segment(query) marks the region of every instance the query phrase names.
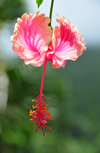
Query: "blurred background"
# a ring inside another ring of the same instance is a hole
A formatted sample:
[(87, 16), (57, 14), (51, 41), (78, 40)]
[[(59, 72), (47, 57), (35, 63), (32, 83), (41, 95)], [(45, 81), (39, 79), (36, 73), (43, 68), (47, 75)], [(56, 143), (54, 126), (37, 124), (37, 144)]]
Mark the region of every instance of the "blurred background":
[(44, 85), (44, 95), (52, 99), (44, 101), (49, 105), (49, 109), (52, 116), (52, 121), (48, 124), (53, 128), (50, 130), (45, 129), (46, 137), (42, 137), (42, 131), (40, 128), (37, 134), (33, 131), (35, 130), (30, 122), (29, 111), (31, 108), (32, 104), (31, 100), (37, 97), (37, 91), (39, 90), (40, 86), (41, 79), (43, 66), (38, 68), (31, 65), (24, 65), (23, 59), (19, 59), (17, 54), (13, 52), (12, 48), (12, 44), (10, 41), (10, 37), (13, 33), (15, 23), (17, 18), (22, 16), (24, 12), (35, 14), (39, 9), (41, 13), (46, 13), (47, 17), (49, 15), (49, 11), (51, 0), (44, 0), (44, 2), (38, 10), (35, 0), (0, 0), (0, 153), (69, 153), (100, 153), (100, 0), (64, 0), (60, 1), (56, 0), (54, 4), (53, 19), (52, 23), (53, 27), (59, 24), (55, 22), (57, 13), (66, 17), (65, 18), (70, 20), (73, 25), (74, 23), (83, 35), (84, 39), (87, 44), (87, 49), (79, 59), (76, 62), (70, 61), (67, 62), (65, 68), (55, 69), (52, 68), (52, 64), (48, 62), (46, 70)]

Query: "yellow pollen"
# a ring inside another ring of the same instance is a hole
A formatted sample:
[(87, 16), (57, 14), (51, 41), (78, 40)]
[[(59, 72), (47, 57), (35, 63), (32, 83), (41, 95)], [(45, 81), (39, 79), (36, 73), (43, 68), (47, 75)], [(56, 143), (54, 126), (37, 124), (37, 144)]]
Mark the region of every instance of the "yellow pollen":
[(35, 107), (33, 104), (32, 106), (33, 110)]
[(46, 105), (44, 106), (49, 107), (49, 105)]

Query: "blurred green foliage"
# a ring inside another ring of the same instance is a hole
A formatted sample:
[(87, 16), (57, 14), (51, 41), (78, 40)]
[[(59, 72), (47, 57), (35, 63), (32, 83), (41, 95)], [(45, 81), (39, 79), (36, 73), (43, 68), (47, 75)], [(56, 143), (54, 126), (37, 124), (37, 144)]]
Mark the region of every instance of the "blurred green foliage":
[(0, 0), (0, 20), (2, 21), (11, 20), (12, 22), (12, 20), (17, 18), (17, 17), (22, 15), (25, 11), (24, 5), (25, 7), (24, 2), (25, 1), (17, 0)]
[[(99, 69), (100, 65), (100, 61), (99, 59), (100, 55), (99, 48), (88, 48), (86, 52), (85, 50), (83, 54), (76, 62), (68, 61), (65, 68), (53, 69), (51, 63), (48, 62), (46, 72), (44, 83), (44, 92), (45, 96), (50, 97), (50, 100), (46, 99), (45, 98), (45, 102), (49, 105), (49, 109), (51, 113), (52, 117), (52, 121), (48, 122), (51, 127), (51, 130), (45, 129), (43, 130), (47, 133), (46, 137), (42, 137), (42, 131), (40, 128), (37, 134), (33, 131), (35, 130), (30, 122), (29, 111), (33, 104), (31, 100), (37, 97), (37, 92), (40, 87), (42, 72), (42, 67), (37, 68), (31, 65), (26, 66), (21, 59), (4, 60), (0, 61), (0, 102), (2, 102), (5, 97), (2, 97), (2, 93), (5, 92), (8, 96), (7, 104), (4, 110), (2, 106), (0, 109), (0, 153), (85, 153), (100, 153), (100, 94), (100, 73)], [(15, 18), (22, 15), (25, 7), (21, 0), (0, 0), (0, 20), (4, 21), (11, 20), (13, 21)], [(4, 83), (7, 81), (1, 79), (4, 76), (7, 75), (9, 82), (8, 92), (2, 85)]]

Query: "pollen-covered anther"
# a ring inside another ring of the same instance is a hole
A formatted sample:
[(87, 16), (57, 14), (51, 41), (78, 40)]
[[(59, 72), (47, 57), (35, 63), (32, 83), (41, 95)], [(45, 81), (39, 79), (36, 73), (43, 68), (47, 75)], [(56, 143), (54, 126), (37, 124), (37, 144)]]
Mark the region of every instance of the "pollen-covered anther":
[(50, 111), (48, 111), (48, 115), (50, 115)]
[(33, 119), (30, 119), (31, 123), (33, 123)]
[(31, 115), (29, 116), (32, 116), (33, 112), (31, 109), (29, 114)]
[(33, 109), (38, 108), (36, 106), (32, 105), (32, 107)]
[(46, 110), (49, 108), (45, 107), (43, 108)]
[(36, 99), (33, 99), (35, 100), (32, 100), (33, 103)]
[(49, 100), (49, 97), (47, 97), (43, 94), (42, 93), (42, 97), (44, 97), (44, 99), (48, 98)]
[(48, 120), (52, 120), (52, 116), (48, 116)]

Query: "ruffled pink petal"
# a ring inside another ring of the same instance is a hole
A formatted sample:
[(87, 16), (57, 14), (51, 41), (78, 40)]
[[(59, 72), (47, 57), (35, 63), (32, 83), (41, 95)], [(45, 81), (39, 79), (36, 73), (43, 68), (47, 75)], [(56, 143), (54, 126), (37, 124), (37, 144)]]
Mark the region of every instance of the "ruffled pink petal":
[(34, 66), (38, 67), (42, 65), (45, 59), (45, 53), (41, 56), (39, 55), (37, 56), (33, 59), (25, 59), (24, 62), (26, 65), (30, 64)]
[(52, 45), (54, 49), (54, 54), (53, 54), (51, 59), (53, 64), (52, 64), (54, 68), (64, 67), (67, 60), (75, 60), (84, 52), (82, 51), (86, 49), (86, 43), (81, 43), (83, 42), (83, 38), (81, 33), (80, 33), (76, 27), (77, 26), (72, 26), (71, 27), (70, 22), (69, 20), (65, 20), (65, 18), (59, 15), (57, 15), (58, 17), (57, 21), (60, 25), (60, 29), (57, 25), (54, 30), (54, 34), (52, 42)]
[(54, 56), (53, 59), (52, 64), (53, 68), (60, 68), (62, 66), (64, 68), (67, 61), (68, 60), (64, 60), (64, 61), (59, 58), (56, 56)]
[[(34, 17), (31, 13), (28, 15), (25, 13), (20, 20), (20, 18), (19, 18), (16, 23), (14, 32), (13, 33), (13, 37), (12, 35), (11, 40), (13, 43), (13, 50), (18, 54), (20, 58), (27, 60), (28, 62), (25, 61), (26, 64), (28, 64), (28, 63), (33, 65), (40, 66), (42, 65), (45, 58), (43, 58), (45, 53), (48, 49), (48, 45), (51, 41), (52, 37), (52, 33), (51, 29), (48, 25), (50, 21), (51, 20), (47, 17), (45, 17), (45, 14), (40, 14), (40, 16), (38, 11), (35, 15)], [(38, 61), (39, 63), (39, 64), (37, 63)]]

